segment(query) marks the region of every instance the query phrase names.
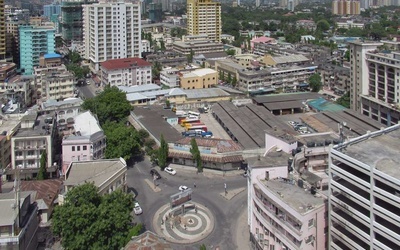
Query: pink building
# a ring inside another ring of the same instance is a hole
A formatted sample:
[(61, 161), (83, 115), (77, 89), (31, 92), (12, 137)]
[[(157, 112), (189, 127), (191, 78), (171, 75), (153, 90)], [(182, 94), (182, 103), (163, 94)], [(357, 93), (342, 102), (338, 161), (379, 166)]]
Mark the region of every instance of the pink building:
[(296, 144), (292, 136), (286, 135), (281, 135), (275, 130), (266, 135), (266, 147), (268, 151), (263, 157), (248, 160), (248, 222), (250, 229), (251, 243), (254, 249), (295, 250), (312, 250), (326, 249), (327, 239), (327, 212), (326, 196), (321, 194), (319, 190), (310, 185), (299, 176), (287, 170), (292, 170), (293, 156), (289, 153)]
[(63, 138), (62, 145), (62, 171), (65, 175), (66, 170), (71, 162), (82, 161), (88, 161), (95, 160), (103, 158), (106, 146), (106, 137), (97, 120), (95, 116), (89, 111), (87, 111), (75, 117), (74, 132), (70, 135)]
[(255, 50), (254, 49), (254, 44), (258, 43), (273, 44), (277, 44), (277, 42), (274, 38), (262, 36), (263, 37), (257, 37), (253, 38), (250, 42), (251, 47), (251, 51)]

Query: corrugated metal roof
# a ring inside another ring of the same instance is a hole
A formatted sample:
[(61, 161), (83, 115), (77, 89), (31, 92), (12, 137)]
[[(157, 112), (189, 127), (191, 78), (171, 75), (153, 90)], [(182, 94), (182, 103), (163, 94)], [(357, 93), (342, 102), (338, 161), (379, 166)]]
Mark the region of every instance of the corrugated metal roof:
[(215, 97), (230, 96), (230, 94), (223, 90), (218, 88), (210, 88), (206, 89), (186, 89), (182, 91), (186, 93), (188, 99), (197, 99), (209, 97)]

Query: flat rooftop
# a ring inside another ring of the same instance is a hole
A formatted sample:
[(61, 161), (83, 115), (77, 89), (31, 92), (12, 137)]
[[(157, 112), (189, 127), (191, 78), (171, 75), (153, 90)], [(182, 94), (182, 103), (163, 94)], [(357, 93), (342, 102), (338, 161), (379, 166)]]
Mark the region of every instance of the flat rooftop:
[(265, 156), (257, 157), (252, 157), (247, 159), (248, 164), (253, 168), (265, 168), (272, 167), (287, 166), (288, 164), (288, 159), (293, 156), (282, 151), (276, 151), (276, 149), (269, 151)]
[(261, 181), (267, 189), (269, 189), (273, 194), (300, 214), (304, 215), (313, 210), (319, 208), (324, 205), (325, 201), (323, 197), (316, 197), (311, 194), (309, 190), (305, 191), (305, 189), (301, 188), (296, 185), (293, 185), (287, 182), (282, 179), (278, 178), (279, 179), (270, 180), (266, 181), (265, 179)]
[(345, 143), (346, 149), (341, 152), (357, 160), (375, 168), (395, 178), (400, 179), (400, 173), (399, 169), (400, 163), (400, 156), (399, 152), (400, 144), (400, 125), (396, 125), (384, 130), (374, 133), (374, 137), (370, 136), (367, 140), (362, 140), (351, 143)]
[(136, 107), (132, 112), (148, 131), (155, 137), (160, 140), (162, 134), (166, 142), (175, 142), (182, 139), (182, 135), (162, 117), (177, 117), (171, 110), (166, 110), (162, 107), (152, 106), (147, 106), (145, 107)]
[(316, 99), (320, 97), (323, 97), (323, 95), (317, 93), (309, 92), (299, 92), (295, 93), (291, 93), (277, 94), (263, 96), (259, 96), (252, 99), (258, 104), (275, 103), (284, 103), (290, 101), (299, 101), (303, 102), (312, 99)]
[[(14, 133), (14, 137), (24, 137), (39, 136), (43, 136), (50, 135), (51, 131), (52, 131), (52, 127), (54, 124), (54, 118), (52, 112), (50, 114), (42, 115), (37, 116), (36, 114), (32, 114), (26, 115), (25, 116), (21, 118), (21, 126), (26, 121), (34, 121), (34, 123), (32, 127), (28, 128), (19, 128), (15, 134)], [(51, 123), (47, 122), (51, 119)]]

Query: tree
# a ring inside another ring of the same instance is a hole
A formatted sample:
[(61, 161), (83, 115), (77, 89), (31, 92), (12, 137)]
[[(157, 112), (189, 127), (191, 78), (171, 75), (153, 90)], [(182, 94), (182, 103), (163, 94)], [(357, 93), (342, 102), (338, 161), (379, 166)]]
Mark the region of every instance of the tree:
[(160, 147), (158, 150), (158, 164), (162, 171), (167, 165), (168, 154), (169, 148), (168, 150), (168, 145), (165, 140), (163, 134), (161, 134), (160, 143)]
[(317, 30), (323, 31), (324, 32), (330, 29), (330, 25), (327, 20), (324, 19), (317, 22)]
[(230, 83), (232, 82), (232, 77), (230, 72), (229, 71), (227, 78), (227, 82)]
[(161, 39), (159, 40), (160, 44), (160, 49), (161, 51), (165, 51), (166, 50), (165, 43), (163, 39)]
[(93, 98), (87, 99), (83, 102), (82, 108), (86, 110), (90, 110), (94, 114), (96, 114), (101, 126), (103, 124), (104, 124), (108, 121), (113, 122), (117, 122), (124, 121), (129, 114), (132, 109), (132, 107), (126, 98), (126, 94), (117, 88), (118, 87), (112, 86), (114, 87), (107, 87), (100, 94)]
[(110, 194), (106, 194), (102, 196), (99, 195), (97, 187), (90, 183), (85, 183), (74, 188), (67, 193), (64, 204), (56, 207), (53, 214), (52, 225), (51, 229), (54, 235), (62, 238), (61, 244), (66, 249), (74, 250), (87, 249), (111, 249), (120, 250), (129, 240), (128, 235), (133, 228), (130, 224), (132, 220), (131, 214), (133, 207), (133, 200), (131, 195), (118, 190)]
[(187, 56), (188, 62), (189, 64), (193, 62), (194, 52), (191, 48), (190, 50), (190, 54)]
[(192, 138), (191, 141), (191, 147), (190, 151), (192, 155), (193, 159), (196, 163), (197, 171), (198, 173), (203, 172), (203, 168), (200, 151), (199, 150), (196, 139), (194, 138)]
[(311, 76), (310, 76), (309, 80), (309, 84), (311, 88), (311, 91), (314, 92), (318, 92), (321, 88), (322, 87), (321, 76), (318, 74), (316, 73)]
[(348, 48), (345, 53), (344, 57), (348, 63), (350, 60), (350, 51)]
[(237, 84), (237, 80), (236, 76), (234, 76), (232, 81), (232, 85), (234, 88)]
[(198, 249), (202, 250), (206, 250), (206, 246), (204, 244), (200, 245), (200, 248)]
[(160, 77), (160, 73), (162, 70), (162, 66), (160, 62), (159, 61), (155, 61), (154, 63), (153, 61), (152, 70), (152, 77), (155, 79), (159, 79)]
[(234, 49), (230, 49), (226, 51), (227, 54), (233, 56), (234, 56), (236, 52), (235, 51)]
[(37, 176), (37, 180), (43, 180), (47, 178), (47, 172), (46, 168), (47, 164), (47, 153), (45, 149), (41, 155), (40, 162), (40, 168)]
[(104, 131), (107, 138), (107, 146), (105, 152), (105, 158), (110, 159), (122, 157), (126, 160), (130, 159), (141, 154), (141, 140), (138, 133), (132, 126), (128, 126), (122, 122), (115, 122), (107, 121), (102, 127)]
[(341, 97), (337, 99), (336, 103), (343, 106), (347, 108), (350, 108), (350, 94), (348, 91), (346, 94)]

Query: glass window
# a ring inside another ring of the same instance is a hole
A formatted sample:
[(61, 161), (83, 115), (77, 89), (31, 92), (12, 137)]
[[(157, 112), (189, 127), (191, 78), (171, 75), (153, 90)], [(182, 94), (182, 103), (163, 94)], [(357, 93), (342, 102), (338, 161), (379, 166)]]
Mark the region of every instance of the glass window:
[(72, 151), (75, 151), (75, 146), (72, 146)]
[(87, 146), (83, 146), (83, 150), (87, 150)]
[(80, 146), (77, 146), (77, 151), (80, 151)]

